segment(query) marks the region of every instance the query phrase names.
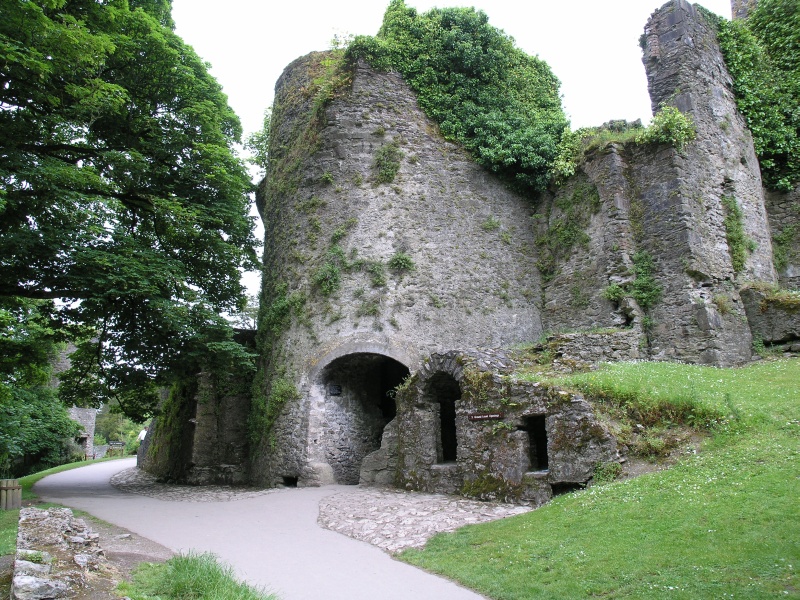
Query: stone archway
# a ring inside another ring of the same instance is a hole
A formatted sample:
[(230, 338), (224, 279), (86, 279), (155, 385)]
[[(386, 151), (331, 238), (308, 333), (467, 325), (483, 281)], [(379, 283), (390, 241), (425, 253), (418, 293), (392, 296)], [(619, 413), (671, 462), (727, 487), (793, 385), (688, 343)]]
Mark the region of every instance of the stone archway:
[(362, 461), (366, 455), (380, 448), (381, 438), (384, 428), (396, 416), (396, 407), (391, 391), (409, 375), (408, 367), (385, 355), (374, 353), (353, 353), (335, 359), (320, 371), (318, 382), (324, 391), (324, 430), (322, 434), (322, 443), (325, 460), (332, 469), (336, 484), (357, 484)]

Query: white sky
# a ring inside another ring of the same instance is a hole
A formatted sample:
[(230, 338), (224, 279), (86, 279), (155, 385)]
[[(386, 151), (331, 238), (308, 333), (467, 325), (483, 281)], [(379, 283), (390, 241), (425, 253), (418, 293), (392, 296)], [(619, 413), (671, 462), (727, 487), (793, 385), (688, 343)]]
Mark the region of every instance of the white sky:
[[(545, 60), (560, 80), (564, 106), (573, 128), (597, 125), (612, 119), (642, 120), (645, 124), (651, 119), (650, 103), (638, 40), (651, 13), (667, 0), (407, 0), (406, 4), (423, 13), (433, 7), (472, 6), (485, 12), (491, 24), (512, 36), (520, 48)], [(231, 106), (240, 117), (246, 135), (261, 129), (264, 112), (272, 103), (275, 81), (291, 61), (312, 51), (329, 49), (334, 35), (376, 35), (390, 0), (172, 0), (176, 31), (211, 67), (211, 72), (222, 85)], [(726, 18), (731, 18), (730, 0), (700, 0), (700, 4)], [(259, 283), (257, 274), (246, 273), (243, 280), (251, 293), (256, 293)], [(257, 238), (263, 236), (263, 229), (259, 228)]]
[[(487, 13), (490, 23), (513, 37), (520, 48), (547, 61), (560, 82), (565, 108), (574, 128), (601, 124), (611, 119), (649, 120), (651, 115), (645, 75), (638, 40), (651, 13), (667, 0), (405, 0), (407, 5), (423, 13), (433, 7), (472, 6)], [(212, 65), (211, 72), (222, 85), (232, 107), (241, 118), (245, 134), (260, 129), (264, 111), (272, 102), (275, 82), (285, 67), (293, 60), (312, 51), (328, 49), (335, 34), (376, 35), (389, 0), (284, 0), (277, 2), (266, 0), (173, 0), (173, 16), (178, 34)], [(700, 0), (700, 4), (720, 15), (730, 19), (730, 0)]]

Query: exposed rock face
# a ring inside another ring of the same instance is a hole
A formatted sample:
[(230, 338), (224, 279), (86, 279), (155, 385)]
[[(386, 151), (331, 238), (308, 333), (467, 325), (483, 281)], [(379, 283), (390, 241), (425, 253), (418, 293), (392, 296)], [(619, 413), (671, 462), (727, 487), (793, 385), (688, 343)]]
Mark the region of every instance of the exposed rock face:
[(515, 380), (512, 375), (513, 360), (500, 351), (452, 351), (444, 354), (434, 354), (419, 370), (406, 389), (397, 394), (398, 414), (380, 450), (366, 458), (362, 466), (362, 482), (388, 481), (387, 472), (394, 463), (396, 471), (393, 483), (406, 488), (430, 492), (459, 493), (484, 500), (501, 500), (539, 505), (549, 500), (555, 491), (591, 481), (596, 465), (619, 460), (615, 439), (596, 418), (590, 404), (579, 395), (536, 383)]
[(795, 352), (794, 347), (800, 340), (800, 294), (791, 299), (776, 297), (766, 291), (753, 287), (749, 287), (742, 290), (741, 294), (753, 335), (767, 344), (787, 344)]

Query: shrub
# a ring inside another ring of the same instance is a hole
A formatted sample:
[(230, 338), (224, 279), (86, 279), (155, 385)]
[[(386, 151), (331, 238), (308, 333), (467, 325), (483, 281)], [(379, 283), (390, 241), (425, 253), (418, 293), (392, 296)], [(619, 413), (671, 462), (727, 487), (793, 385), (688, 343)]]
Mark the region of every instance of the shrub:
[(397, 251), (388, 261), (388, 265), (391, 270), (397, 272), (409, 272), (415, 270), (415, 264), (412, 258), (407, 254), (401, 251)]
[(489, 24), (485, 13), (469, 8), (437, 8), (420, 15), (401, 0), (391, 0), (381, 27), (376, 37), (357, 36), (346, 52), (350, 62), (362, 57), (375, 68), (398, 71), (417, 94), (420, 107), (437, 123), (445, 138), (462, 143), (480, 164), (528, 189), (545, 190), (550, 178), (549, 168), (556, 156), (558, 143), (568, 123), (561, 106), (558, 81), (545, 62), (518, 49), (510, 37)]
[(402, 151), (399, 148), (399, 144), (396, 140), (381, 147), (376, 153), (373, 165), (376, 171), (375, 181), (378, 183), (392, 183), (394, 180), (400, 168), (400, 161), (403, 155)]
[(672, 145), (680, 152), (687, 142), (696, 139), (696, 129), (691, 116), (685, 115), (673, 106), (664, 105), (654, 116), (650, 126), (641, 131), (635, 140), (639, 143), (664, 143)]

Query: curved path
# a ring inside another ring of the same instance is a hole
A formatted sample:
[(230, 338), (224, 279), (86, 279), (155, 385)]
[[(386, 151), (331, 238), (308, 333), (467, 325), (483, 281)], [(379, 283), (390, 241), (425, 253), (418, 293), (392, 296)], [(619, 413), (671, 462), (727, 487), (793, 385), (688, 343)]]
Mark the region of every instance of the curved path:
[(373, 546), (321, 528), (317, 523), (319, 502), (325, 497), (354, 488), (350, 486), (329, 486), (322, 488), (287, 489), (255, 497), (223, 501), (202, 502), (170, 501), (119, 491), (108, 483), (112, 475), (135, 466), (135, 458), (95, 464), (49, 476), (38, 482), (34, 489), (42, 499), (79, 509), (159, 543), (177, 552), (212, 552), (234, 568), (238, 577), (278, 594), (281, 600), (375, 600), (435, 599), (440, 600), (478, 600), (484, 597), (453, 583), (400, 562)]

